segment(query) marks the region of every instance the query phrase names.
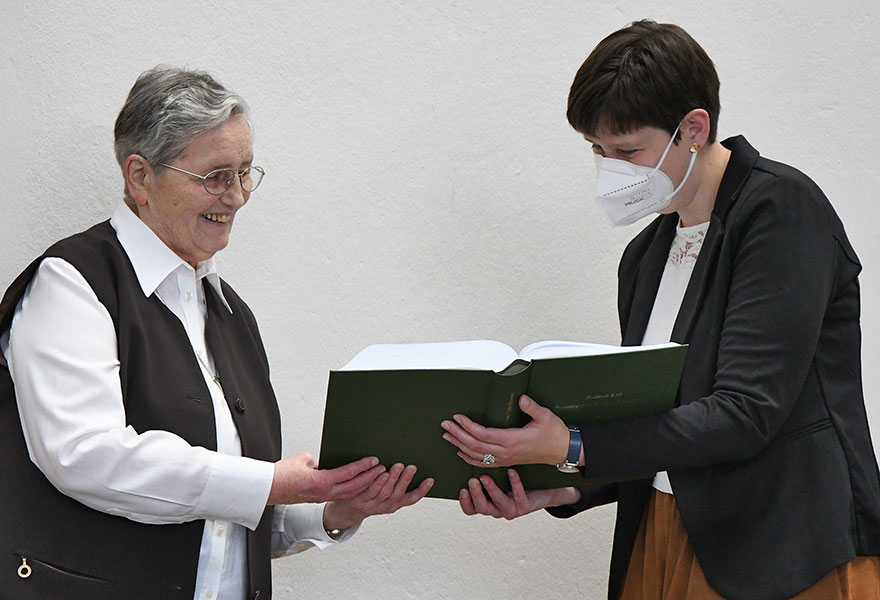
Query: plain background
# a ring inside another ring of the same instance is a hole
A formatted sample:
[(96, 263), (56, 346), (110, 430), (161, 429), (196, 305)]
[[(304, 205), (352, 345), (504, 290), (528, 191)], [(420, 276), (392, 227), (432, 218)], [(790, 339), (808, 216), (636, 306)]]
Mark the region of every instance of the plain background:
[[(596, 177), (589, 147), (565, 122), (565, 103), (572, 76), (602, 37), (640, 17), (681, 24), (714, 58), (722, 83), (721, 139), (742, 132), (764, 155), (794, 165), (813, 177), (833, 201), (862, 260), (864, 384), (874, 431), (880, 433), (880, 242), (876, 233), (878, 212), (877, 97), (880, 74), (880, 5), (874, 0), (823, 2), (559, 1), (232, 2), (223, 0), (64, 3), (3, 1), (0, 28), (0, 215), (0, 287), (5, 288), (22, 268), (52, 242), (110, 216), (122, 194), (122, 179), (112, 153), (112, 123), (138, 73), (161, 62), (207, 70), (248, 99), (254, 113), (256, 162), (266, 167), (267, 179), (238, 217), (230, 246), (218, 256), (222, 273), (249, 303), (260, 322), (284, 419), (285, 452), (318, 451), (328, 370), (342, 365), (368, 343), (498, 339), (518, 348), (542, 338), (618, 343), (615, 309), (615, 266), (625, 243), (644, 223), (614, 231), (591, 200)], [(351, 542), (323, 552), (312, 551), (274, 563), (278, 598), (604, 598), (614, 507), (604, 507), (562, 522), (540, 513), (509, 523), (462, 516), (453, 501), (429, 500), (395, 515), (370, 519)]]

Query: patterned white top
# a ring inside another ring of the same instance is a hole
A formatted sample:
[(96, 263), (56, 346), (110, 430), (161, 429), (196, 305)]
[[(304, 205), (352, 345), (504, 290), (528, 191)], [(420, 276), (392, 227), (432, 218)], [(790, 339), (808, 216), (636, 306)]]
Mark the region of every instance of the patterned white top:
[[(642, 343), (644, 345), (656, 344), (669, 342), (674, 324), (709, 225), (709, 221), (697, 225), (686, 227), (678, 226), (673, 240)], [(666, 471), (656, 474), (653, 485), (660, 491), (672, 494), (672, 488)]]
[(676, 234), (671, 246), (667, 262), (667, 266), (680, 268), (692, 269), (695, 264), (708, 228), (709, 222), (705, 222), (691, 227), (684, 227), (678, 226), (676, 229)]

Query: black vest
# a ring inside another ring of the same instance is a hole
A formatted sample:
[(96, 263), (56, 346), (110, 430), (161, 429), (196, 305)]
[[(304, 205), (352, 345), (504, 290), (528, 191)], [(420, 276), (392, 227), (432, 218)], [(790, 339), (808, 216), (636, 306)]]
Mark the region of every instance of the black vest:
[[(5, 363), (0, 368), (0, 552), (0, 598), (22, 600), (52, 598), (79, 599), (192, 599), (204, 520), (172, 525), (147, 525), (94, 510), (60, 493), (29, 459), (17, 411), (14, 387)], [(62, 257), (79, 270), (111, 316), (117, 333), (121, 385), (127, 424), (139, 432), (162, 429), (178, 435), (194, 446), (216, 450), (216, 434), (211, 397), (184, 329), (178, 318), (154, 295), (145, 298), (132, 266), (108, 221), (54, 244), (15, 280), (0, 303), (0, 333), (8, 329), (17, 304), (43, 257)], [(229, 313), (210, 284), (205, 286), (208, 306), (206, 337), (246, 456), (273, 462), (281, 457), (280, 415), (269, 379), (268, 363), (254, 317), (242, 299), (223, 281), (222, 291), (233, 312)], [(250, 598), (271, 598), (270, 540), (271, 510), (265, 510), (257, 530), (246, 535)], [(26, 579), (17, 575), (24, 557), (32, 571)]]

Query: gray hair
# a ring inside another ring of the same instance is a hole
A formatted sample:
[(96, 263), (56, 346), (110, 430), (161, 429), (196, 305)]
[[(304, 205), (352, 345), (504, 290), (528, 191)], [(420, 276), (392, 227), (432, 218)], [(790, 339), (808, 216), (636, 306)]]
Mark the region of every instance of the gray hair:
[(125, 176), (125, 161), (130, 154), (139, 154), (158, 170), (160, 163), (169, 163), (180, 153), (192, 138), (224, 123), (237, 114), (248, 118), (249, 110), (244, 98), (226, 89), (208, 73), (161, 65), (140, 74), (117, 118), (114, 130), (116, 158)]

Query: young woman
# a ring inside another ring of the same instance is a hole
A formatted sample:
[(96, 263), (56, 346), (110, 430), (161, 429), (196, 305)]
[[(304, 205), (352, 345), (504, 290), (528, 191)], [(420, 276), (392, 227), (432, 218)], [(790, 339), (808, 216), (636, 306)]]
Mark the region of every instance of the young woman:
[(701, 47), (679, 26), (642, 21), (610, 35), (597, 46), (576, 74), (569, 97), (568, 120), (593, 148), (599, 169), (597, 199), (613, 224), (627, 224), (654, 213), (660, 213), (628, 244), (619, 266), (618, 310), (624, 346), (674, 341), (689, 345), (676, 408), (661, 415), (605, 424), (566, 423), (525, 396), (519, 406), (534, 419), (522, 429), (488, 429), (459, 414), (442, 425), (466, 462), (504, 466), (530, 463), (577, 464), (581, 477), (657, 474), (653, 477), (598, 487), (579, 485), (553, 490), (526, 491), (511, 469), (512, 494), (506, 495), (487, 477), (472, 480), (459, 498), (464, 513), (513, 518), (544, 507), (563, 518), (597, 505), (618, 502), (608, 598), (641, 599), (880, 599), (880, 476), (870, 437), (861, 386), (858, 260), (831, 205), (811, 179), (791, 167), (762, 158), (742, 136), (716, 142), (719, 82), (713, 64)]

